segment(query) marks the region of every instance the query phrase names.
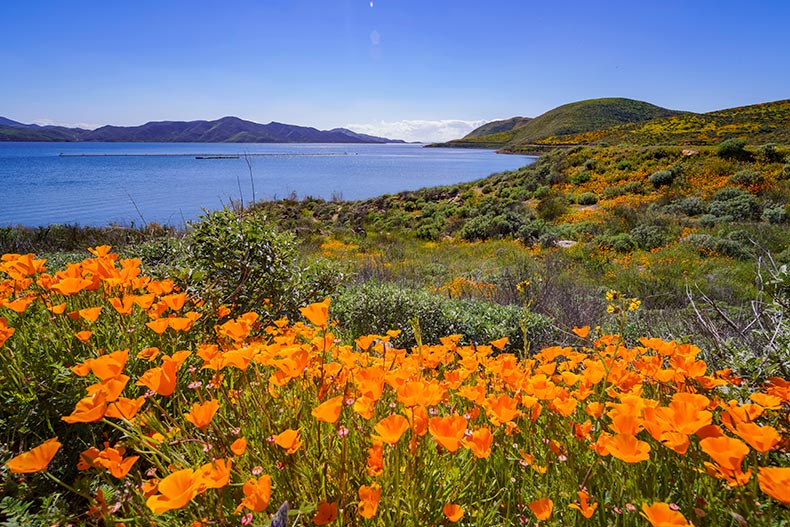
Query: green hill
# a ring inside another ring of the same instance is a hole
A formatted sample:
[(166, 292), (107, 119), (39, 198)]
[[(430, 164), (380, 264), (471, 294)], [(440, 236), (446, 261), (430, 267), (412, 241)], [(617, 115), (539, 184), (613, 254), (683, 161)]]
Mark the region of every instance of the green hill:
[(560, 106), (532, 119), (516, 117), (507, 120), (490, 122), (474, 130), (464, 138), (435, 146), (493, 148), (500, 148), (508, 152), (516, 152), (528, 149), (534, 150), (536, 145), (546, 139), (580, 134), (632, 123), (641, 123), (659, 118), (683, 115), (683, 112), (666, 109), (646, 102), (623, 98), (604, 98), (580, 101)]
[(667, 109), (645, 102), (622, 98), (604, 98), (575, 102), (558, 107), (537, 117), (516, 131), (513, 138), (506, 146), (506, 150), (516, 150), (523, 145), (535, 144), (548, 137), (569, 135), (595, 131), (629, 123), (639, 123), (659, 118), (684, 115), (680, 112)]
[(518, 129), (524, 126), (533, 119), (519, 116), (504, 120), (493, 121), (485, 124), (477, 128), (465, 136), (462, 140), (467, 140), (484, 137), (494, 134), (499, 134), (505, 132), (510, 132)]
[(728, 109), (702, 114), (685, 113), (651, 120), (647, 122), (634, 123), (583, 133), (574, 132), (570, 134), (556, 133), (552, 136), (542, 138), (538, 142), (545, 145), (556, 144), (622, 144), (645, 145), (712, 145), (730, 138), (741, 138), (752, 144), (762, 144), (769, 143), (790, 144), (790, 100), (778, 101)]

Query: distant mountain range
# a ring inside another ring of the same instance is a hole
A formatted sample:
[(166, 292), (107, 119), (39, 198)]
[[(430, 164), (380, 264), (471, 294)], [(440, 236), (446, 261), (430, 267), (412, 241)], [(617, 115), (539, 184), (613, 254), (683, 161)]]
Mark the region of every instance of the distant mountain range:
[(105, 126), (92, 130), (54, 126), (41, 126), (33, 124), (24, 124), (0, 116), (0, 141), (14, 141), (37, 142), (53, 141), (76, 142), (187, 142), (210, 143), (404, 143), (405, 141), (360, 134), (344, 128), (340, 128), (324, 131), (313, 128), (273, 122), (264, 125), (234, 117), (225, 117), (212, 121), (171, 121), (149, 122), (143, 125), (130, 127), (112, 126)]
[(504, 152), (537, 152), (556, 146), (618, 144), (651, 145), (681, 145), (698, 146), (716, 144), (728, 138), (741, 138), (755, 144), (777, 143), (790, 145), (790, 99), (700, 114), (667, 109), (646, 102), (623, 98), (604, 98), (580, 101), (560, 106), (532, 119), (519, 117), (488, 123), (472, 131), (463, 138), (430, 146), (481, 148), (496, 148)]

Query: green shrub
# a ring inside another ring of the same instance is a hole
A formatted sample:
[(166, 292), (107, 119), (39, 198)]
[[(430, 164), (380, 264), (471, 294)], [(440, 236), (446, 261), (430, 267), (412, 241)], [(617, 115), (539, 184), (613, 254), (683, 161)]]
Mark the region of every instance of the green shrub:
[(776, 144), (770, 143), (762, 146), (758, 149), (757, 156), (761, 161), (768, 163), (780, 163), (784, 161), (784, 155), (776, 150)]
[(692, 196), (682, 200), (677, 203), (677, 207), (680, 211), (688, 216), (696, 216), (703, 213), (705, 209), (704, 205), (701, 198), (696, 196)]
[(784, 222), (786, 218), (786, 211), (783, 205), (779, 204), (774, 206), (768, 206), (764, 208), (761, 218), (765, 222), (773, 224), (780, 224)]
[(662, 170), (655, 172), (647, 179), (655, 188), (659, 188), (663, 186), (667, 186), (671, 185), (675, 177), (672, 171), (668, 170)]
[(660, 228), (654, 225), (641, 224), (631, 230), (630, 234), (634, 242), (640, 249), (649, 250), (663, 246), (666, 242), (666, 233)]
[(576, 174), (570, 178), (570, 182), (575, 185), (578, 185), (589, 182), (591, 179), (591, 174), (587, 171)]
[(733, 187), (725, 187), (715, 194), (708, 206), (708, 213), (720, 218), (725, 216), (729, 216), (740, 221), (745, 221), (759, 218), (762, 211), (759, 203), (756, 197), (742, 189)]
[[(518, 306), (504, 305), (476, 300), (455, 300), (432, 294), (424, 290), (409, 288), (387, 283), (367, 282), (346, 289), (332, 305), (332, 314), (350, 338), (371, 334), (382, 334), (391, 329), (398, 329), (402, 332), (395, 344), (399, 346), (414, 346), (416, 341), (411, 321), (417, 318), (422, 339), (425, 344), (438, 342), (441, 337), (452, 334), (462, 334), (466, 342), (485, 344), (502, 336), (507, 336), (514, 352), (524, 348), (521, 326), (525, 316), (525, 310)], [(531, 349), (539, 349), (549, 343), (554, 331), (548, 318), (529, 312), (526, 316), (527, 336)]]
[(559, 196), (555, 195), (546, 197), (540, 200), (536, 207), (536, 210), (538, 217), (546, 221), (552, 221), (556, 219), (567, 211), (568, 204), (564, 196)]
[(716, 152), (719, 157), (727, 159), (748, 160), (752, 155), (745, 149), (746, 141), (742, 139), (731, 138), (733, 139), (728, 139), (719, 144)]
[(763, 174), (753, 169), (744, 169), (729, 177), (728, 182), (732, 184), (746, 187), (763, 184), (765, 181)]
[(263, 309), (268, 298), (273, 309), (269, 314), (273, 315), (294, 310), (292, 288), (296, 281), (298, 273), (296, 266), (296, 243), (292, 234), (281, 232), (266, 220), (265, 216), (244, 211), (238, 212), (226, 208), (205, 214), (200, 220), (191, 224), (188, 239), (191, 260), (205, 275), (206, 296), (211, 300), (220, 303), (237, 304), (242, 310)]
[(584, 192), (577, 197), (576, 202), (580, 205), (592, 205), (598, 203), (598, 198), (594, 193), (590, 192)]

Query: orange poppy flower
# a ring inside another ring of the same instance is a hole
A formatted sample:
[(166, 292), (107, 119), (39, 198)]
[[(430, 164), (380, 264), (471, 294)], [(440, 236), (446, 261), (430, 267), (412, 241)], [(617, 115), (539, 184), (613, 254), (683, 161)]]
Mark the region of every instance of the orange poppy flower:
[(231, 451), (234, 455), (239, 456), (243, 455), (247, 447), (247, 443), (246, 439), (242, 437), (236, 440), (232, 443), (230, 447)]
[(157, 319), (146, 323), (147, 328), (148, 327), (156, 333), (160, 335), (164, 333), (169, 326), (168, 318), (159, 318)]
[(409, 429), (409, 422), (404, 416), (397, 414), (393, 414), (381, 420), (375, 425), (374, 430), (378, 434), (382, 441), (391, 445), (395, 445), (399, 440), (405, 431)]
[(163, 396), (171, 396), (175, 389), (177, 380), (177, 371), (190, 352), (185, 351), (173, 354), (173, 356), (164, 356), (162, 360), (162, 366), (150, 369), (143, 373), (136, 384), (144, 386)]
[(159, 299), (169, 308), (173, 311), (180, 311), (183, 307), (185, 303), (187, 297), (187, 293), (181, 293), (179, 294), (174, 294), (163, 296)]
[(407, 417), (410, 426), (415, 437), (423, 437), (428, 431), (428, 413), (426, 408), (422, 405), (413, 407), (407, 415)]
[(118, 297), (108, 299), (113, 308), (120, 314), (127, 315), (132, 313), (133, 308), (135, 304), (135, 296), (126, 295), (121, 298), (116, 298)]
[(492, 422), (496, 425), (500, 425), (511, 421), (522, 414), (518, 409), (518, 402), (516, 398), (511, 397), (506, 394), (501, 394), (496, 397), (491, 396), (487, 400), (487, 405)]
[(81, 422), (86, 423), (99, 421), (103, 418), (107, 409), (106, 394), (100, 392), (82, 399), (75, 405), (75, 410), (68, 416), (60, 418), (64, 421), (70, 424)]
[(149, 497), (146, 502), (147, 506), (156, 514), (161, 514), (170, 510), (184, 508), (198, 492), (194, 485), (194, 471), (190, 468), (186, 468), (172, 473), (160, 481), (157, 487), (158, 493)]
[(338, 420), (343, 406), (344, 397), (342, 395), (329, 399), (312, 410), (311, 414), (319, 421), (326, 422), (332, 424)]
[(748, 422), (741, 422), (736, 426), (735, 433), (755, 450), (761, 453), (765, 453), (771, 450), (781, 441), (781, 437), (775, 428), (768, 426), (760, 426), (754, 423)]
[(317, 525), (326, 525), (335, 521), (338, 516), (337, 503), (333, 502), (329, 503), (325, 501), (321, 501), (317, 507), (317, 511), (313, 518), (313, 523)]
[(726, 436), (719, 437), (711, 437), (700, 440), (700, 446), (704, 452), (708, 454), (719, 466), (725, 469), (739, 472), (741, 469), (741, 464), (744, 458), (749, 452), (749, 447), (740, 440)]
[(62, 444), (55, 438), (51, 438), (40, 445), (9, 460), (5, 464), (12, 473), (33, 473), (45, 470)]
[(279, 446), (286, 450), (288, 455), (294, 454), (299, 449), (302, 444), (299, 439), (299, 430), (287, 429), (275, 437), (275, 443)]
[(160, 350), (156, 347), (147, 347), (140, 351), (136, 356), (136, 357), (150, 362), (152, 360), (159, 354)]
[(497, 340), (491, 341), (490, 344), (496, 348), (501, 351), (506, 345), (508, 343), (509, 339), (508, 337), (504, 337)]
[(368, 449), (367, 466), (367, 473), (372, 477), (379, 476), (383, 471), (383, 442), (378, 438), (373, 438), (372, 446)]
[(209, 425), (219, 407), (219, 402), (216, 398), (202, 403), (195, 403), (193, 404), (189, 413), (184, 414), (185, 418), (199, 429), (203, 430)]
[(229, 483), (232, 460), (217, 459), (203, 465), (195, 472), (194, 479), (194, 485), (200, 494), (208, 489), (216, 489), (225, 487)]
[(20, 298), (13, 301), (4, 301), (0, 298), (0, 305), (12, 310), (20, 314), (25, 312), (29, 306), (36, 298), (35, 296), (27, 296), (29, 297)]
[(650, 505), (645, 503), (642, 507), (641, 515), (647, 519), (653, 527), (684, 527), (690, 525), (681, 513), (670, 508), (669, 504), (661, 502), (657, 502)]
[(217, 330), (219, 334), (226, 336), (238, 343), (248, 337), (252, 330), (254, 324), (258, 317), (257, 313), (251, 312), (243, 315), (234, 320), (230, 320), (221, 325)]
[(102, 310), (101, 305), (96, 307), (88, 308), (77, 311), (78, 315), (82, 318), (90, 322), (95, 322), (98, 318)]
[(358, 510), (361, 516), (367, 519), (373, 518), (376, 514), (381, 495), (381, 488), (378, 483), (375, 482), (370, 486), (361, 485), (358, 492), (360, 501), (358, 505)]
[(779, 397), (774, 395), (770, 395), (759, 392), (755, 392), (750, 395), (749, 398), (764, 408), (772, 410), (776, 410), (781, 408), (783, 400)]
[(449, 521), (453, 523), (457, 522), (463, 517), (464, 513), (464, 509), (460, 505), (452, 503), (446, 503), (443, 508), (443, 512)]
[(529, 503), (528, 505), (532, 512), (533, 512), (539, 521), (547, 520), (551, 516), (553, 509), (553, 502), (548, 498), (542, 498)]
[(190, 330), (194, 322), (194, 320), (188, 317), (170, 317), (168, 318), (159, 320), (166, 320), (169, 327), (176, 331), (181, 331), (186, 332)]
[(451, 415), (444, 417), (433, 417), (429, 419), (429, 431), (435, 441), (451, 452), (457, 451), (465, 435), (467, 424), (467, 420), (462, 416)]
[(759, 485), (762, 491), (766, 494), (786, 505), (790, 505), (790, 467), (761, 467), (758, 474)]
[(70, 296), (76, 294), (85, 289), (91, 286), (93, 282), (90, 280), (78, 277), (68, 277), (61, 279), (56, 283), (50, 286), (50, 289), (55, 291), (65, 296)]
[(123, 479), (140, 456), (131, 456), (127, 458), (123, 458), (124, 450), (108, 447), (98, 453), (98, 454), (92, 461), (92, 465), (102, 467), (110, 471), (111, 475), (119, 479)]
[(257, 479), (253, 479), (246, 482), (243, 487), (244, 498), (234, 512), (238, 513), (245, 507), (254, 512), (263, 512), (268, 506), (271, 495), (271, 479), (269, 475), (264, 475)]
[(643, 441), (638, 440), (633, 434), (616, 434), (607, 440), (605, 446), (608, 451), (612, 456), (625, 462), (631, 464), (647, 460), (649, 459), (650, 445)]
[(493, 435), (487, 427), (475, 429), (470, 438), (464, 440), (463, 445), (470, 449), (477, 458), (481, 459), (489, 457), (491, 450)]
[(120, 398), (108, 404), (107, 410), (104, 417), (130, 420), (134, 417), (145, 402), (145, 397), (139, 397), (135, 399)]
[(362, 417), (367, 420), (371, 419), (374, 415), (376, 401), (366, 396), (362, 396), (357, 398), (354, 403), (353, 407), (356, 412)]
[(324, 327), (327, 325), (328, 319), (328, 312), (331, 299), (327, 298), (323, 302), (315, 303), (300, 309), (301, 314), (315, 326)]
[(87, 343), (92, 335), (93, 335), (93, 331), (82, 331), (75, 333), (75, 337), (83, 343)]
[(583, 339), (586, 339), (589, 334), (590, 330), (590, 326), (585, 326), (580, 328), (574, 326), (572, 329), (573, 333), (574, 333), (578, 336)]
[(579, 510), (583, 517), (587, 519), (591, 518), (597, 508), (598, 503), (588, 504), (589, 496), (587, 490), (582, 490), (577, 492), (580, 504), (573, 503), (569, 504), (569, 508)]

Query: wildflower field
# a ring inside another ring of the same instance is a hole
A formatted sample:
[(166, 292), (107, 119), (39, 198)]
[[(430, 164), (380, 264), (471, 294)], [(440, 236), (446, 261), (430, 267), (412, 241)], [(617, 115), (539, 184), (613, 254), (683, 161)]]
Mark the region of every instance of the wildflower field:
[(300, 320), (265, 320), (255, 312), (238, 312), (176, 287), (173, 280), (145, 276), (139, 259), (120, 259), (107, 245), (90, 249), (91, 256), (52, 274), (35, 255), (5, 254), (0, 263), (0, 356), (2, 516), (20, 522), (37, 510), (51, 524), (146, 525), (510, 525), (790, 525), (790, 381), (775, 376), (756, 386), (727, 369), (711, 371), (695, 345), (645, 337), (630, 345), (617, 334), (640, 302), (611, 291), (607, 296), (611, 327), (574, 327), (576, 345), (529, 350), (501, 339), (486, 343), (465, 343), (458, 334), (424, 343), (416, 326), (416, 347), (396, 347), (397, 330), (344, 341), (332, 321), (330, 299), (302, 307)]

